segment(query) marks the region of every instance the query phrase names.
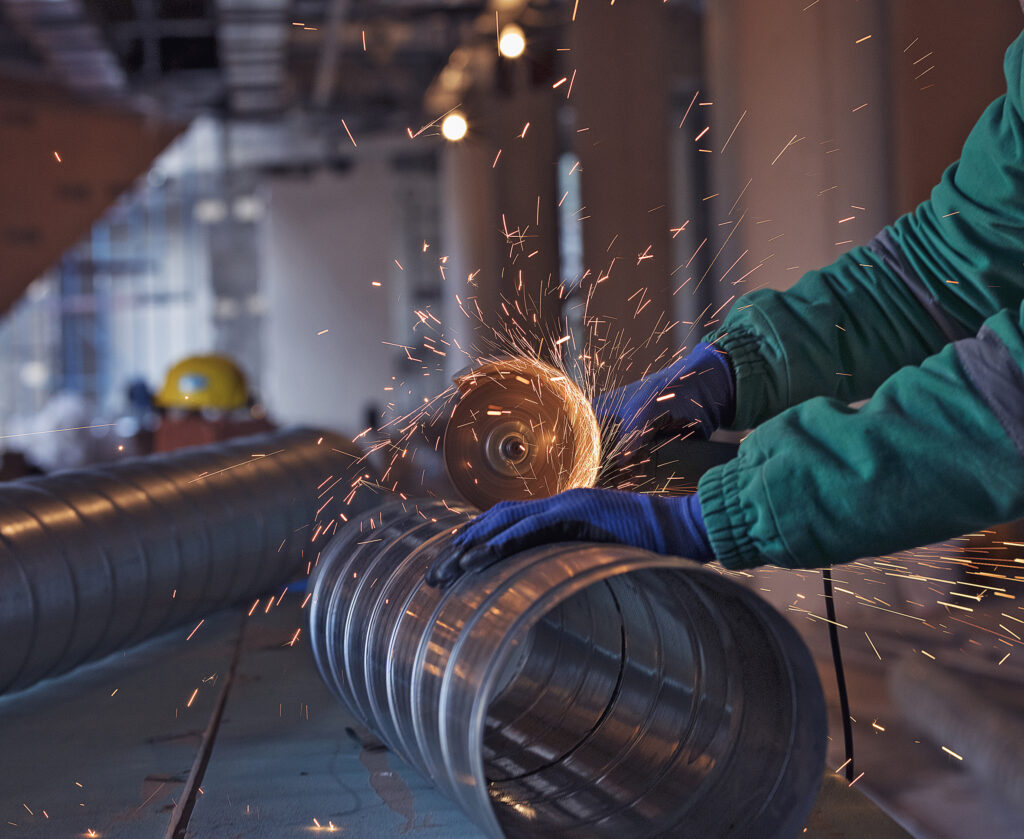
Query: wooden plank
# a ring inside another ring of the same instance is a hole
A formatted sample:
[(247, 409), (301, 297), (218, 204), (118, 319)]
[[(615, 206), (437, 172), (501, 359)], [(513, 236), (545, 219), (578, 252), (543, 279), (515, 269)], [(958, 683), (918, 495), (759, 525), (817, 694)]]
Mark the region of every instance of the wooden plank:
[(391, 753), (366, 740), (364, 745), (346, 731), (358, 728), (355, 720), (331, 695), (317, 673), (302, 629), (296, 644), (289, 645), (299, 628), (305, 626), (305, 612), (300, 611), (301, 597), (289, 595), (266, 615), (258, 608), (245, 626), (239, 660), (208, 766), (200, 782), (202, 794), (198, 796), (184, 835), (188, 837), (276, 837), (297, 835), (331, 825), (352, 839), (397, 835), (459, 839), (482, 835), (448, 799)]
[(20, 693), (0, 698), (0, 837), (94, 836), (150, 839), (163, 835), (191, 768), (223, 676), (232, 657), (243, 615), (227, 612), (209, 617), (188, 641), (184, 640), (194, 627), (186, 627)]

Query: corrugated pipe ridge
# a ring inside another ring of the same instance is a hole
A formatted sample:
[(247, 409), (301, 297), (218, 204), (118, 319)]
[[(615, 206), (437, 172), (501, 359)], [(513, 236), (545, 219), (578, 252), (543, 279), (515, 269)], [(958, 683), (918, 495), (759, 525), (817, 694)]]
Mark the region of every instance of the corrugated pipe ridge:
[(349, 495), (361, 477), (358, 448), (344, 438), (309, 429), (295, 429), (0, 485), (0, 692), (20, 689), (214, 611), (282, 585), (310, 562), (344, 516), (365, 510), (373, 494)]
[(358, 718), (400, 756), (435, 783), (490, 837), (692, 837), (726, 839), (794, 836), (803, 828), (822, 776), (826, 739), (825, 705), (813, 661), (794, 629), (759, 597), (721, 574), (688, 561), (612, 544), (561, 543), (523, 552), (440, 591), (425, 584), (423, 573), (433, 559), (448, 550), (453, 528), (468, 519), (470, 511), (444, 502), (392, 503), (347, 524), (324, 550), (314, 576), (309, 619), (313, 651), (324, 680)]

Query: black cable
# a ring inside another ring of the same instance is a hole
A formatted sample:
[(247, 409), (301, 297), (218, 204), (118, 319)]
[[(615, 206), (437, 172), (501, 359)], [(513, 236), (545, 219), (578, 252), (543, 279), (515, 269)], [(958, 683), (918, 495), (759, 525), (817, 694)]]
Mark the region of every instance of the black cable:
[(852, 783), (854, 779), (854, 752), (851, 719), (844, 670), (837, 629), (838, 629), (834, 600), (833, 580), (830, 569), (821, 569), (826, 605), (826, 611), (829, 624), (829, 634), (840, 702), (846, 759), (845, 766), (845, 778)]

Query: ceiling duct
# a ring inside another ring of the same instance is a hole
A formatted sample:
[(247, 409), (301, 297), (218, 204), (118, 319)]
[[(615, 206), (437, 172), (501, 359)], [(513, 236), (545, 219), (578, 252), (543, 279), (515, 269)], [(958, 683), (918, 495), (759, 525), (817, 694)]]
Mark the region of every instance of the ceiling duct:
[(126, 80), (124, 72), (107, 45), (100, 30), (87, 13), (82, 0), (0, 0), (7, 17), (18, 35), (33, 47), (43, 59), (54, 78), (70, 90), (91, 98), (116, 98), (124, 92)]
[(227, 105), (232, 113), (243, 116), (279, 110), (284, 107), (286, 71), (285, 65), (288, 30), (290, 26), (287, 0), (217, 0), (216, 11), (219, 23), (217, 30), (218, 52), (227, 90)]

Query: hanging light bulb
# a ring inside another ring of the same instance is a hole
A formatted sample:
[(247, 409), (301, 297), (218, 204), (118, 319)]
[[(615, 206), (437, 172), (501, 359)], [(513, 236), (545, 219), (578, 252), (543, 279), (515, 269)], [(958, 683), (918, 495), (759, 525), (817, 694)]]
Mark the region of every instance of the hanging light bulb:
[(514, 23), (510, 23), (505, 25), (501, 30), (499, 37), (498, 47), (501, 55), (506, 58), (513, 59), (520, 57), (524, 52), (526, 45), (525, 34), (521, 27)]

